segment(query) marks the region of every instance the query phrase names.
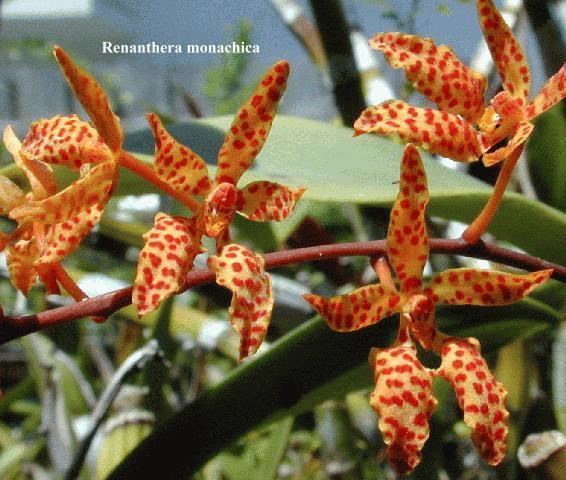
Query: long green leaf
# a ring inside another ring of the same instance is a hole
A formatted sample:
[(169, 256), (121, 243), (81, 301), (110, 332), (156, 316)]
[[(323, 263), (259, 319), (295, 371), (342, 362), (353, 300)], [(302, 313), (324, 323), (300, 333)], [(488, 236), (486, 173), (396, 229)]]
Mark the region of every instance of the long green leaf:
[[(369, 367), (364, 375), (361, 365), (365, 364), (369, 350), (372, 346), (387, 346), (395, 330), (395, 323), (392, 318), (380, 324), (348, 334), (333, 333), (319, 318), (315, 318), (282, 338), (266, 353), (240, 366), (221, 384), (208, 391), (160, 427), (137, 448), (112, 474), (111, 479), (135, 478), (141, 474), (164, 478), (177, 478), (195, 471), (209, 458), (243, 434), (263, 422), (276, 420), (290, 413), (296, 414), (310, 409), (319, 402), (370, 385)], [(451, 334), (470, 334), (469, 330), (484, 343), (484, 351), (493, 350), (512, 340), (533, 334), (559, 321), (559, 314), (535, 301), (524, 301), (512, 307), (500, 307), (491, 315), (486, 315), (490, 310), (477, 307), (463, 308), (455, 315), (456, 308), (438, 309), (442, 329)], [(505, 335), (498, 334), (503, 324)]]

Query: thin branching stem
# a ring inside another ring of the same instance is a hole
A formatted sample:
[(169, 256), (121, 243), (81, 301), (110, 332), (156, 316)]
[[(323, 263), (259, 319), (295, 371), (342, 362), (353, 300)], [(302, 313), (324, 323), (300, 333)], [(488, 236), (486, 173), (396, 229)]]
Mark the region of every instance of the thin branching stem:
[[(30, 315), (0, 317), (0, 344), (4, 343), (31, 333), (49, 328), (87, 316), (107, 316), (124, 307), (131, 304), (132, 287), (126, 287), (76, 303)], [(461, 239), (430, 239), (430, 253), (459, 255), (486, 260), (529, 271), (553, 269), (552, 277), (566, 283), (566, 267), (523, 253), (504, 248), (481, 240), (474, 244), (470, 244)], [(283, 266), (340, 257), (359, 256), (378, 257), (386, 254), (386, 240), (375, 240), (373, 241), (323, 245), (264, 254), (265, 267), (269, 270)], [(199, 269), (188, 273), (183, 290), (214, 282), (215, 274), (207, 269)]]

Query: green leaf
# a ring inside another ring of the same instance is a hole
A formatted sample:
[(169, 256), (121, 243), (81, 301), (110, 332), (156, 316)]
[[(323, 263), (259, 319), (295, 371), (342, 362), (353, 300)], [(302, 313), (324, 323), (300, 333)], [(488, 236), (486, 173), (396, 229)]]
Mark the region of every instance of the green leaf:
[[(145, 441), (115, 470), (110, 478), (136, 478), (140, 473), (179, 478), (197, 470), (202, 463), (246, 432), (263, 422), (275, 421), (291, 413), (295, 414), (310, 410), (319, 402), (370, 385), (369, 374), (362, 374), (361, 366), (366, 364), (369, 350), (374, 346), (385, 347), (392, 339), (397, 323), (391, 319), (362, 330), (346, 334), (330, 331), (322, 320), (315, 318), (280, 339), (268, 352), (245, 363), (233, 371), (222, 383), (208, 391), (159, 428)], [(461, 313), (454, 315), (455, 308), (439, 308), (440, 329), (454, 335), (467, 334), (473, 325), (472, 334), (484, 342), (484, 352), (497, 348), (513, 340), (549, 327), (559, 321), (559, 315), (553, 310), (535, 301), (524, 301), (511, 307), (499, 307), (493, 315), (483, 315), (491, 309), (476, 307), (460, 307)], [(506, 325), (504, 335), (499, 335), (499, 324)]]
[[(256, 180), (270, 180), (294, 186), (307, 186), (303, 199), (320, 202), (352, 203), (383, 206), (391, 206), (398, 192), (399, 167), (403, 146), (390, 140), (370, 135), (353, 138), (351, 129), (310, 120), (280, 115), (275, 120), (268, 141), (253, 166), (243, 177), (241, 185)], [(563, 233), (566, 229), (566, 214), (516, 193), (510, 192), (506, 196), (490, 228), (490, 232), (500, 239), (508, 241), (535, 255), (560, 263), (566, 262), (566, 251), (562, 246)], [(430, 214), (468, 223), (480, 212), (491, 194), (491, 187), (467, 175), (442, 166), (427, 154), (423, 153), (431, 195)], [(178, 140), (192, 148), (211, 164), (215, 164), (218, 152), (232, 117), (226, 116), (170, 126), (170, 131)], [(129, 135), (126, 148), (148, 154), (153, 154), (153, 136), (146, 130)], [(125, 188), (132, 192), (140, 188), (124, 174)], [(289, 220), (274, 227), (276, 232), (290, 221), (300, 221), (300, 210)], [(533, 224), (537, 226), (538, 235), (532, 235)]]
[(534, 132), (531, 139), (527, 144), (528, 161), (530, 174), (538, 196), (544, 202), (562, 211), (566, 211), (566, 122), (563, 105), (557, 105), (536, 119)]

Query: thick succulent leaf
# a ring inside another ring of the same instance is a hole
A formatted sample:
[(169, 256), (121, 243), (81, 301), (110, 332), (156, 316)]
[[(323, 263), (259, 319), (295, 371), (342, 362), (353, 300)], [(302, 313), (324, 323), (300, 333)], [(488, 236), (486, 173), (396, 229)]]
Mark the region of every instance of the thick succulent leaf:
[(531, 120), (538, 116), (565, 98), (566, 94), (566, 64), (561, 67), (559, 71), (547, 81), (541, 90), (529, 104), (524, 108), (526, 120)]
[(4, 176), (0, 175), (0, 215), (7, 215), (13, 208), (26, 202), (26, 196), (18, 186)]
[[(315, 406), (328, 399), (343, 399), (347, 393), (369, 387), (371, 383), (367, 361), (367, 353), (371, 347), (388, 345), (395, 335), (396, 322), (387, 321), (346, 335), (331, 330), (319, 317), (302, 324), (277, 341), (266, 353), (241, 366), (217, 385), (206, 391), (193, 402), (184, 407), (151, 436), (146, 439), (118, 468), (110, 478), (136, 478), (149, 475), (158, 478), (164, 475), (176, 477), (194, 475), (206, 461), (260, 424), (276, 421), (286, 416), (310, 412)], [(545, 331), (560, 322), (560, 315), (556, 311), (529, 299), (514, 305), (495, 309), (450, 307), (440, 306), (438, 314), (441, 329), (451, 335), (462, 335), (463, 329), (470, 328), (469, 315), (477, 319), (472, 327), (484, 346), (484, 353), (491, 352), (519, 338), (527, 338)], [(246, 411), (253, 404), (253, 415), (235, 415), (234, 412)], [(465, 310), (466, 316), (453, 317), (455, 313), (459, 315)], [(192, 455), (185, 455), (189, 449)]]
[(390, 66), (403, 69), (408, 79), (416, 89), (437, 105), (439, 109), (456, 115), (461, 115), (469, 122), (476, 123), (481, 117), (485, 108), (484, 101), (484, 93), (487, 83), (483, 75), (467, 67), (457, 58), (452, 49), (444, 45), (436, 46), (432, 39), (395, 32), (379, 33), (368, 42), (372, 48), (382, 51)]
[(239, 357), (240, 361), (256, 352), (265, 337), (270, 320), (274, 301), (270, 277), (265, 271), (263, 257), (250, 251), (241, 245), (229, 244), (222, 249), (219, 255), (210, 257), (208, 261), (209, 268), (216, 273), (216, 282), (233, 292), (232, 302), (229, 309), (230, 321), (233, 327), (240, 334), (240, 346)]
[(437, 404), (432, 392), (433, 374), (418, 361), (414, 345), (401, 345), (383, 349), (372, 349), (370, 355), (370, 365), (374, 373), (375, 388), (371, 395), (370, 404), (379, 417), (379, 428), (387, 445), (387, 456), (392, 467), (401, 475), (413, 470), (421, 460), (421, 450), (429, 435), (429, 419)]
[(482, 153), (482, 149), (478, 140), (476, 131), (472, 125), (456, 115), (427, 108), (414, 107), (400, 100), (393, 100), (365, 109), (355, 123), (354, 128), (357, 135), (373, 132), (386, 136), (397, 135), (404, 141), (414, 143), (433, 153), (436, 153), (460, 162), (472, 162), (477, 160)]
[(49, 119), (42, 119), (32, 123), (30, 130), (23, 141), (21, 151), (23, 156), (28, 160), (57, 165), (63, 165), (73, 170), (79, 170), (84, 164), (97, 163), (111, 159), (111, 153), (96, 130), (88, 123), (83, 121), (75, 114), (64, 116), (56, 116)]
[(237, 209), (240, 214), (253, 221), (281, 221), (287, 218), (293, 211), (296, 204), (304, 192), (306, 188), (292, 188), (272, 182), (265, 181), (251, 182), (238, 192)]
[(376, 323), (385, 318), (401, 310), (402, 301), (401, 296), (398, 292), (382, 285), (370, 285), (355, 290), (347, 294), (331, 298), (327, 298), (310, 294), (304, 295), (305, 300), (321, 315), (332, 329), (338, 331), (354, 331)]
[(511, 153), (524, 144), (533, 131), (534, 127), (530, 122), (524, 121), (517, 126), (515, 132), (509, 142), (505, 147), (502, 147), (493, 152), (484, 154), (482, 158), (484, 165), (491, 166), (509, 157)]
[(132, 302), (136, 307), (139, 317), (155, 310), (165, 300), (180, 289), (184, 285), (186, 274), (192, 269), (194, 259), (201, 251), (200, 239), (196, 233), (195, 220), (177, 216), (171, 216), (164, 213), (158, 213), (155, 218), (154, 227), (143, 236), (145, 245), (140, 252), (132, 296)]
[(218, 155), (218, 169), (216, 175), (216, 183), (227, 182), (235, 185), (243, 173), (248, 169), (263, 146), (267, 137), (281, 97), (285, 90), (290, 69), (287, 61), (280, 61), (270, 68), (245, 104), (240, 109), (236, 114)]
[(198, 227), (208, 236), (214, 238), (221, 238), (223, 234), (227, 231), (237, 207), (238, 193), (235, 186), (232, 183), (224, 182), (216, 186), (211, 192), (205, 200), (204, 207), (202, 215), (203, 227)]
[(483, 458), (491, 465), (497, 465), (502, 461), (507, 449), (508, 418), (509, 414), (505, 406), (507, 393), (503, 385), (497, 382), (480, 353), (480, 344), (475, 338), (462, 339), (452, 337), (444, 340), (441, 353), (442, 362), (437, 374), (449, 382), (454, 389), (460, 406), (464, 413), (464, 421), (472, 430), (471, 439)]
[(103, 206), (107, 203), (114, 179), (116, 166), (112, 159), (92, 168), (82, 177), (65, 189), (53, 196), (39, 201), (31, 201), (26, 204), (16, 208), (10, 213), (10, 217), (19, 222), (37, 222), (47, 224), (59, 223), (77, 216), (82, 211), (97, 204)]
[(256, 352), (265, 337), (271, 316), (274, 300), (270, 277), (265, 271), (263, 257), (250, 251), (241, 245), (229, 244), (224, 247), (218, 256), (211, 256), (208, 261), (209, 268), (216, 273), (216, 282), (234, 292), (229, 310), (231, 324), (241, 337), (239, 355), (240, 361)]
[(193, 195), (207, 195), (211, 188), (211, 183), (206, 165), (203, 159), (189, 148), (176, 141), (165, 128), (157, 115), (153, 113), (148, 113), (147, 118), (155, 139), (155, 155), (154, 168), (158, 176), (164, 181), (170, 184), (175, 190), (189, 193)]
[(23, 170), (28, 180), (35, 200), (40, 200), (52, 195), (56, 192), (57, 188), (55, 177), (50, 167), (39, 161), (24, 157), (21, 153), (22, 149), (22, 145), (9, 125), (4, 129), (3, 140), (6, 148), (12, 156), (17, 166)]
[(12, 284), (26, 296), (29, 290), (34, 284), (37, 277), (37, 272), (34, 266), (39, 254), (39, 250), (36, 238), (26, 240), (20, 240), (7, 247), (5, 251), (6, 255), (6, 260)]
[(526, 296), (550, 277), (552, 270), (543, 270), (522, 275), (506, 273), (490, 270), (482, 270), (466, 268), (448, 269), (432, 278), (425, 292), (435, 303), (481, 305), (504, 305), (513, 303)]
[(529, 94), (531, 82), (528, 62), (521, 46), (495, 6), (492, 0), (477, 0), (477, 8), (480, 24), (486, 41), (500, 76), (505, 90), (524, 105)]
[(56, 58), (71, 88), (81, 103), (84, 109), (91, 119), (97, 131), (111, 150), (115, 152), (119, 150), (123, 142), (123, 134), (119, 119), (113, 112), (110, 106), (109, 101), (104, 91), (95, 78), (75, 64), (65, 50), (60, 47), (56, 46), (54, 52)]
[(421, 289), (422, 283), (422, 272), (428, 259), (429, 249), (429, 243), (425, 220), (425, 208), (429, 199), (426, 175), (419, 153), (414, 145), (408, 144), (405, 149), (401, 164), (399, 192), (391, 212), (387, 238), (387, 253), (389, 261), (396, 273), (400, 283), (401, 292), (410, 294)]
[(100, 220), (103, 212), (103, 205), (96, 204), (80, 212), (72, 218), (63, 222), (50, 226), (44, 241), (43, 252), (36, 263), (47, 263), (58, 262), (77, 249), (80, 243)]

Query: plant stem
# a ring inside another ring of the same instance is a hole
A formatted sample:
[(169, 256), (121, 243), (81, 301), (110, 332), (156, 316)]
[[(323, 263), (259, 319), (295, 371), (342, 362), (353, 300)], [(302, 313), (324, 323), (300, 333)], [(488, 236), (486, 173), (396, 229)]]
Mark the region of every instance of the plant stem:
[[(86, 299), (80, 302), (31, 315), (0, 317), (0, 344), (31, 333), (75, 320), (87, 316), (107, 316), (124, 307), (131, 304), (132, 287), (127, 287), (98, 296)], [(494, 245), (480, 240), (475, 244), (470, 244), (461, 239), (430, 239), (430, 253), (454, 254), (487, 260), (530, 271), (553, 269), (552, 277), (566, 283), (566, 267), (542, 259)], [(348, 256), (360, 256), (375, 257), (386, 254), (386, 240), (375, 240), (373, 241), (323, 245), (271, 253), (264, 255), (266, 269), (269, 270), (288, 265)], [(187, 276), (183, 290), (188, 289), (215, 281), (215, 274), (207, 269), (192, 270)]]
[(505, 160), (502, 168), (499, 174), (491, 196), (481, 213), (478, 216), (468, 227), (462, 235), (463, 239), (470, 244), (474, 244), (479, 241), (481, 236), (485, 233), (497, 211), (516, 164), (522, 153), (524, 144), (512, 151), (509, 157)]
[(118, 161), (120, 165), (127, 168), (148, 181), (183, 204), (188, 209), (193, 212), (195, 212), (200, 208), (200, 203), (191, 196), (185, 193), (177, 191), (172, 188), (170, 184), (162, 180), (158, 176), (155, 172), (152, 167), (141, 161), (129, 153), (121, 150)]

